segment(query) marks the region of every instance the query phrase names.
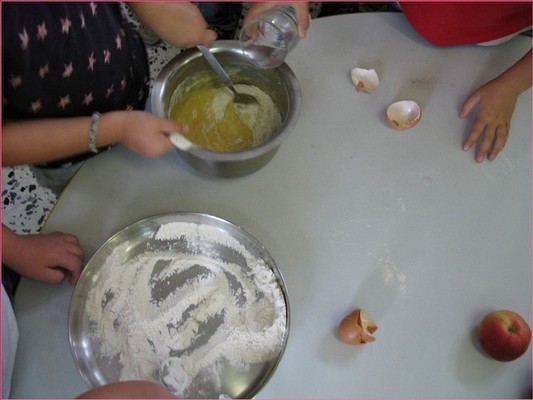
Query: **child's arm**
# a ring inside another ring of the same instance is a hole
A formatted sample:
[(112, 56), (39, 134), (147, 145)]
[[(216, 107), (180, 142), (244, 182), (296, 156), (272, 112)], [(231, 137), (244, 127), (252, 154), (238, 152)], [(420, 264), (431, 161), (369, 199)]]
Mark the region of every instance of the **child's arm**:
[[(90, 117), (74, 117), (70, 118), (39, 119), (20, 121), (2, 121), (2, 166), (9, 166), (47, 162), (87, 152), (89, 148)], [(96, 130), (96, 146), (102, 147), (120, 143), (139, 154), (146, 157), (159, 157), (175, 149), (165, 133), (172, 132), (182, 132), (186, 131), (186, 125), (158, 117), (147, 112), (141, 111), (116, 111), (102, 114), (95, 126)]]
[(81, 273), (83, 267), (84, 253), (76, 236), (58, 232), (48, 234), (26, 235), (27, 236), (18, 235), (2, 224), (2, 262), (21, 275), (36, 280), (49, 283), (58, 283), (68, 276), (71, 283), (75, 284)]
[(198, 45), (210, 45), (217, 37), (216, 32), (209, 29), (205, 20), (198, 7), (191, 3), (187, 2), (130, 2), (129, 5), (141, 21), (161, 39), (173, 46), (180, 48), (186, 48)]
[(532, 86), (531, 76), (532, 56), (531, 49), (524, 57), (496, 78), (486, 83), (472, 93), (464, 103), (459, 114), (460, 119), (469, 115), (473, 108), (478, 105), (479, 111), (475, 122), (463, 146), (463, 150), (468, 151), (482, 135), (481, 143), (474, 159), (478, 162), (482, 162), (486, 156), (491, 162), (504, 147), (509, 134), (511, 118), (519, 95)]

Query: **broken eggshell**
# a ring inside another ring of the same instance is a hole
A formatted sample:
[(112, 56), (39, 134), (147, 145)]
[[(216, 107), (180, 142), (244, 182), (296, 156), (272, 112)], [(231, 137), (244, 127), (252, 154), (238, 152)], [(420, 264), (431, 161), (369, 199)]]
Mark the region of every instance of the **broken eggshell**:
[(370, 318), (364, 309), (356, 309), (342, 320), (338, 328), (338, 335), (340, 340), (348, 344), (355, 345), (376, 341), (372, 334), (378, 328)]
[(418, 104), (411, 100), (403, 100), (390, 104), (387, 109), (386, 112), (387, 121), (394, 127), (398, 129), (404, 129), (411, 128), (419, 122), (421, 115), (421, 110)]
[(351, 70), (351, 77), (357, 91), (367, 92), (367, 93), (375, 91), (379, 85), (379, 79), (377, 74), (374, 69), (369, 69), (355, 68)]

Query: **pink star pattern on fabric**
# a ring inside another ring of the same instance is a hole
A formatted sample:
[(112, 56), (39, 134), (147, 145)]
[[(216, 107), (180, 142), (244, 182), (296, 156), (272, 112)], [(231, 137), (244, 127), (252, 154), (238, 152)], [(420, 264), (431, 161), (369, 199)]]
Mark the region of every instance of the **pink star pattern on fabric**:
[(64, 67), (64, 71), (62, 75), (65, 78), (67, 78), (71, 76), (73, 72), (73, 66), (71, 61), (69, 64), (65, 64)]
[(107, 49), (106, 48), (103, 52), (104, 56), (104, 63), (109, 64), (110, 62), (111, 56), (111, 52)]
[(31, 103), (31, 110), (33, 113), (37, 113), (42, 107), (42, 104), (40, 100), (37, 100)]
[(70, 30), (72, 24), (69, 18), (68, 17), (66, 18), (60, 18), (61, 21), (62, 33), (68, 34)]
[(84, 99), (82, 103), (86, 105), (92, 104), (91, 103), (94, 99), (92, 95), (92, 93), (88, 93), (84, 95)]
[(135, 30), (123, 18), (118, 2), (6, 2), (2, 4), (3, 113), (6, 118), (61, 117), (91, 115), (94, 111), (105, 112), (113, 110), (142, 109), (148, 93), (149, 71), (144, 44)]
[(21, 48), (24, 50), (28, 48), (29, 38), (29, 36), (25, 28), (24, 28), (23, 32), (19, 35), (21, 42)]
[(114, 91), (114, 85), (110, 85), (112, 86), (108, 87), (107, 91), (106, 96), (107, 97), (111, 96)]
[(119, 35), (117, 35), (115, 39), (116, 45), (116, 49), (119, 50), (120, 50), (122, 45), (122, 41)]
[(47, 31), (45, 22), (44, 22), (40, 25), (38, 25), (38, 28), (37, 39), (43, 41), (45, 40), (48, 33)]
[(71, 103), (70, 96), (68, 95), (61, 97), (59, 101), (58, 106), (59, 107), (64, 109), (65, 108)]
[(38, 73), (41, 78), (44, 78), (49, 71), (49, 65), (47, 62), (47, 64), (39, 68), (39, 72)]
[(22, 84), (22, 80), (20, 76), (13, 76), (10, 80), (11, 86), (14, 88), (16, 88)]
[(88, 69), (92, 71), (94, 70), (94, 65), (96, 61), (96, 58), (94, 57), (94, 53), (93, 51), (89, 57), (88, 62)]

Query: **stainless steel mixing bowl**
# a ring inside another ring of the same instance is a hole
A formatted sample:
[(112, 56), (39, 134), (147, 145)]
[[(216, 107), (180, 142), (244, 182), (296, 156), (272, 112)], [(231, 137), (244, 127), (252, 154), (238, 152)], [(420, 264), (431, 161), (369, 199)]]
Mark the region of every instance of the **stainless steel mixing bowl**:
[[(282, 126), (280, 130), (271, 135), (269, 139), (256, 147), (236, 152), (217, 152), (197, 147), (185, 151), (177, 150), (185, 161), (196, 170), (208, 175), (222, 177), (237, 177), (251, 174), (266, 165), (273, 157), (281, 144), (294, 128), (300, 112), (302, 99), (301, 88), (292, 70), (284, 63), (275, 69), (258, 69), (251, 64), (243, 53), (238, 41), (218, 41), (213, 43), (210, 49), (228, 73), (234, 84), (242, 84), (255, 85), (269, 95), (279, 110), (282, 120)], [(168, 118), (174, 92), (185, 80), (190, 79), (199, 74), (212, 74), (212, 80), (218, 80), (211, 68), (198, 50), (194, 48), (181, 52), (164, 67), (156, 79), (151, 94), (151, 109), (154, 114)]]

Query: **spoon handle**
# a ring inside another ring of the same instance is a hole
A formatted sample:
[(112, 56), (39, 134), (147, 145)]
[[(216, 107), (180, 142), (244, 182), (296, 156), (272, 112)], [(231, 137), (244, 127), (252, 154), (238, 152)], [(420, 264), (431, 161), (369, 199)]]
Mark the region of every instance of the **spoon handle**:
[(170, 140), (174, 145), (174, 146), (180, 150), (184, 151), (188, 151), (196, 147), (195, 145), (180, 133), (176, 132), (169, 132), (168, 136)]
[(204, 46), (198, 45), (197, 47), (203, 55), (218, 76), (231, 91), (237, 96), (237, 93), (228, 74), (226, 72), (215, 57), (209, 50), (209, 49)]

